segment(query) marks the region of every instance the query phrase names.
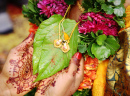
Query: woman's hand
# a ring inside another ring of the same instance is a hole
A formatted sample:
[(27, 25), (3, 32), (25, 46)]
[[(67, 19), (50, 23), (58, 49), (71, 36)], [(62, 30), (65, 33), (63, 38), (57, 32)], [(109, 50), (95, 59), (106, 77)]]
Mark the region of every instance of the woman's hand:
[(2, 84), (1, 88), (0, 86), (0, 91), (2, 90), (4, 91), (0, 92), (0, 96), (22, 96), (29, 92), (33, 88), (38, 84), (38, 82), (34, 83), (33, 82), (36, 78), (38, 76), (34, 75), (33, 76), (32, 65), (32, 56), (33, 50), (32, 46), (34, 37), (34, 33), (31, 33), (23, 42), (16, 47), (11, 50), (9, 54), (7, 59), (3, 68), (3, 70), (0, 76), (0, 84)]
[(75, 92), (78, 88), (83, 79), (84, 75), (84, 62), (83, 58), (81, 59), (82, 56), (81, 53), (77, 52), (72, 58), (70, 62), (70, 64), (68, 68), (64, 69), (60, 72), (59, 72), (56, 74), (48, 78), (41, 81), (38, 87), (38, 89), (35, 95), (36, 96), (45, 96), (43, 95), (48, 96), (70, 96), (75, 93)]
[[(16, 47), (11, 50), (6, 61), (1, 74), (0, 75), (0, 85), (1, 83), (0, 90), (0, 96), (23, 96), (36, 86), (38, 86), (38, 89), (36, 93), (36, 96), (46, 95), (47, 96), (68, 96), (73, 94), (78, 88), (83, 79), (84, 74), (83, 69), (84, 71), (84, 62), (83, 58), (81, 59), (82, 56), (81, 53), (77, 52), (72, 58), (70, 62), (70, 64), (68, 68), (64, 69), (56, 74), (48, 78), (41, 81), (37, 82), (34, 83), (35, 79), (36, 79), (37, 75), (33, 75), (32, 60), (33, 47), (32, 46), (34, 37), (34, 33), (31, 33), (23, 42)], [(40, 82), (40, 84), (38, 83)]]

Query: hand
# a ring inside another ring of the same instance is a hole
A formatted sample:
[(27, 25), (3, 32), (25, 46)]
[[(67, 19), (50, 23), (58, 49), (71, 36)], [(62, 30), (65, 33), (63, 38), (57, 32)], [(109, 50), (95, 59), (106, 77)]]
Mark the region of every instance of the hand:
[(70, 62), (70, 64), (68, 68), (64, 69), (60, 72), (59, 72), (56, 74), (48, 78), (41, 81), (38, 87), (38, 89), (35, 95), (36, 96), (45, 96), (43, 95), (48, 96), (70, 96), (75, 93), (75, 92), (78, 88), (83, 79), (84, 75), (84, 62), (83, 58), (81, 59), (82, 56), (81, 53), (77, 52), (72, 58)]
[(32, 46), (34, 37), (34, 33), (31, 33), (23, 42), (16, 47), (11, 50), (9, 54), (7, 59), (3, 68), (3, 70), (0, 76), (1, 80), (0, 79), (0, 84), (4, 84), (1, 87), (1, 88), (3, 91), (4, 92), (0, 92), (0, 96), (22, 96), (29, 92), (33, 88), (38, 84), (38, 82), (34, 83), (32, 82), (36, 79), (37, 75), (33, 75), (32, 70), (32, 56), (33, 50)]

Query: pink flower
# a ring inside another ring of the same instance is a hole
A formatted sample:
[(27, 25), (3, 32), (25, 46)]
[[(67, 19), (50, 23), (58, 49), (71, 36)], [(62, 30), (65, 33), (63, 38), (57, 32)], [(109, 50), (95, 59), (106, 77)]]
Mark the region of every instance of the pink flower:
[(118, 35), (118, 24), (113, 20), (114, 16), (115, 15), (109, 15), (105, 13), (97, 12), (99, 13), (89, 12), (88, 13), (82, 14), (79, 19), (81, 21), (78, 27), (79, 27), (79, 33), (81, 33), (85, 34), (89, 32), (93, 32), (95, 33), (99, 30), (103, 30), (103, 34), (107, 35), (111, 35), (116, 36)]
[(68, 6), (64, 1), (65, 0), (41, 0), (43, 1), (39, 1), (38, 5), (37, 3), (38, 8), (42, 9), (40, 10), (40, 14), (45, 14), (48, 18), (53, 15), (55, 14), (59, 14), (63, 16), (64, 16), (65, 13)]

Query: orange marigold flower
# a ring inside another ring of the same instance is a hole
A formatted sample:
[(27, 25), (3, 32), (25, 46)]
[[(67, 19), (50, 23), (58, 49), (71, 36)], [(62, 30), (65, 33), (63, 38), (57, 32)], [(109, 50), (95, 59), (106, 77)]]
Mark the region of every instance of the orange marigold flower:
[(82, 91), (82, 89), (91, 89), (94, 81), (96, 77), (96, 73), (98, 64), (99, 64), (99, 60), (96, 58), (94, 58), (94, 59), (87, 55), (85, 56), (84, 69), (84, 79), (82, 83), (80, 85), (78, 89), (80, 91)]

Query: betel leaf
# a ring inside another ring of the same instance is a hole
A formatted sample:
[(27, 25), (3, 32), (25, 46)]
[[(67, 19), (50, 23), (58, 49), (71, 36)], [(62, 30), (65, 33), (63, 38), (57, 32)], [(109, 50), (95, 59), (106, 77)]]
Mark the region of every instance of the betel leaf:
[[(34, 81), (38, 81), (51, 76), (69, 65), (69, 62), (72, 56), (77, 52), (78, 40), (78, 36), (79, 32), (78, 31), (78, 27), (76, 27), (71, 38), (69, 43), (70, 49), (70, 51), (66, 53), (63, 53), (60, 48), (55, 48), (53, 44), (54, 42), (54, 40), (58, 39), (58, 35), (59, 23), (63, 17), (59, 15), (53, 15), (53, 16), (46, 20), (41, 23), (36, 33), (34, 40), (34, 44), (33, 61), (33, 74), (39, 73), (37, 79)], [(63, 23), (64, 28), (66, 33), (70, 36), (71, 33), (76, 24), (75, 20), (65, 19)], [(62, 28), (61, 26), (61, 36), (63, 40), (63, 35)]]
[(98, 45), (95, 43), (93, 43), (91, 48), (92, 54), (94, 54), (95, 57), (100, 60), (103, 60), (107, 58), (111, 55), (110, 49), (103, 45), (102, 46)]

